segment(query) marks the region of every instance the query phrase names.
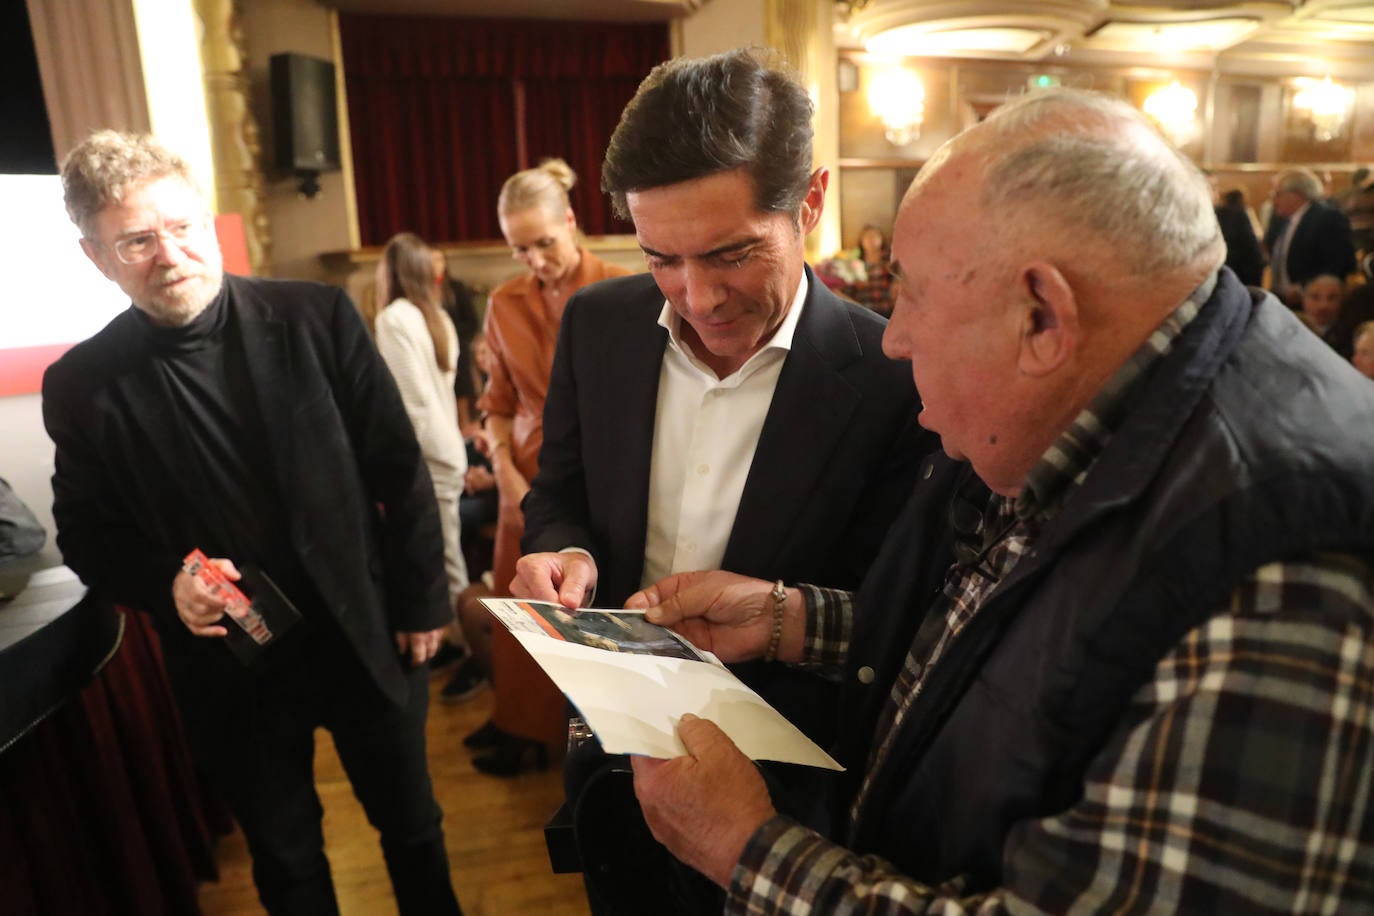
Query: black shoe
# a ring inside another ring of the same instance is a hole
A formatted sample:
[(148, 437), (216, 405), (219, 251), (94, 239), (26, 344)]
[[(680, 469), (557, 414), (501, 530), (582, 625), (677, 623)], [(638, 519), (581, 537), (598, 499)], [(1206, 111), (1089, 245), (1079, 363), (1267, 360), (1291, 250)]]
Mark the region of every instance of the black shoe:
[(489, 720), (476, 730), (463, 738), (463, 744), (473, 750), (484, 750), (497, 747), (509, 740), (513, 740), (514, 736), (509, 735)]
[(442, 642), (434, 655), (429, 660), (427, 664), (431, 673), (442, 671), (455, 665), (467, 658), (469, 653), (466, 647), (457, 645), (447, 642)]
[(548, 748), (542, 742), (511, 736), (507, 736), (503, 743), (494, 748), (489, 754), (473, 758), (473, 766), (480, 772), (490, 775), (502, 777), (513, 777), (532, 770), (544, 771), (549, 767)]
[(475, 661), (469, 658), (460, 664), (450, 680), (440, 692), (440, 700), (445, 703), (452, 704), (460, 703), (472, 698), (487, 686), (488, 682)]

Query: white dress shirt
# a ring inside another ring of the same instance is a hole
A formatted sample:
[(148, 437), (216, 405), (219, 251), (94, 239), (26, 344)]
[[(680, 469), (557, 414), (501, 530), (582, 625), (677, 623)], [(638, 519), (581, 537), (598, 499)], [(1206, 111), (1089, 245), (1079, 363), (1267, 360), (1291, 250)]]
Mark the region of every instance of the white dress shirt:
[(736, 371), (722, 380), (692, 352), (680, 335), (681, 319), (665, 301), (658, 323), (670, 332), (661, 365), (649, 482), (647, 529), (641, 587), (672, 573), (720, 567), (763, 425), (806, 298), (808, 284), (804, 273), (788, 312), (774, 335)]

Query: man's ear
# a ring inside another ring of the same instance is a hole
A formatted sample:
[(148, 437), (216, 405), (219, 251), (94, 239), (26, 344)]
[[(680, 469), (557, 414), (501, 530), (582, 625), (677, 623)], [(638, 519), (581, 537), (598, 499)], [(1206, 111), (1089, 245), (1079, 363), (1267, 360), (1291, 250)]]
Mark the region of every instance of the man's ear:
[(801, 234), (805, 236), (815, 229), (819, 223), (823, 210), (826, 190), (828, 186), (829, 172), (827, 168), (821, 167), (815, 170), (810, 177), (807, 192), (799, 208), (798, 218)]
[(100, 255), (99, 251), (95, 243), (83, 237), (79, 240), (81, 248), (88, 258), (101, 272), (108, 279), (114, 279), (105, 265), (104, 260)]
[(1023, 373), (1033, 376), (1047, 375), (1062, 366), (1072, 358), (1080, 339), (1078, 303), (1073, 289), (1066, 277), (1053, 265), (1043, 261), (1029, 264), (1021, 269), (1017, 279), (1025, 308), (1018, 367)]

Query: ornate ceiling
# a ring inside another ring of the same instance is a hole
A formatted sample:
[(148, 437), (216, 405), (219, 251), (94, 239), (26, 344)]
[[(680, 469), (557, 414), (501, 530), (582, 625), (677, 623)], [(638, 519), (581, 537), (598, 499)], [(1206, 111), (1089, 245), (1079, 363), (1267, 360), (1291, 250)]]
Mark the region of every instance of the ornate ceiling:
[(1192, 67), (1229, 72), (1287, 74), (1320, 73), (1366, 77), (1374, 72), (1374, 3), (1343, 0), (1253, 0), (1249, 2), (1188, 2), (1181, 0), (1030, 0), (998, 3), (975, 0), (838, 0), (836, 34), (838, 45), (881, 53), (1089, 63), (1107, 58), (1149, 66)]

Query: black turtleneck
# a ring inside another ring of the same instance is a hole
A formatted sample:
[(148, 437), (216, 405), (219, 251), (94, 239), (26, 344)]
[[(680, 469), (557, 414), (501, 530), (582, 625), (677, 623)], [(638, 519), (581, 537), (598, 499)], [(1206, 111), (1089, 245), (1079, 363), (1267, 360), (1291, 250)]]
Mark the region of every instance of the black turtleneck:
[(200, 547), (209, 556), (226, 556), (239, 565), (250, 561), (268, 572), (301, 609), (318, 604), (290, 541), (290, 523), (273, 470), (267, 436), (248, 370), (236, 313), (226, 284), (205, 310), (185, 326), (171, 328), (145, 322), (150, 347), (179, 428), (183, 431), (193, 466), (185, 469), (184, 482), (197, 501), (195, 512), (207, 527)]

